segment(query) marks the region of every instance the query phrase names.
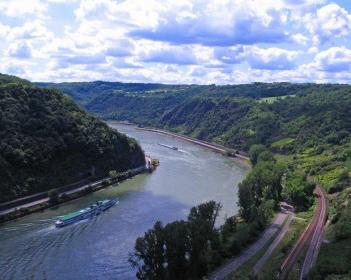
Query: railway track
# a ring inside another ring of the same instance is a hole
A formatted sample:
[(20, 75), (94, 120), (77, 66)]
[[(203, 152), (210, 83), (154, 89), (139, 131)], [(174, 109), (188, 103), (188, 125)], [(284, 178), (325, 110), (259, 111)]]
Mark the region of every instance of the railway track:
[(320, 194), (320, 205), (321, 209), (317, 224), (310, 243), (306, 253), (305, 257), (300, 276), (300, 280), (302, 280), (306, 278), (308, 274), (315, 262), (317, 258), (323, 237), (324, 228), (324, 224), (326, 219), (326, 208), (327, 208), (324, 189), (320, 188), (321, 193)]
[(308, 225), (295, 244), (284, 261), (280, 269), (281, 273), (279, 279), (284, 280), (289, 279), (289, 275), (296, 264), (298, 260), (303, 254), (307, 250), (303, 266), (301, 272), (300, 279), (304, 279), (304, 278), (308, 273), (312, 266), (314, 261), (317, 257), (322, 237), (323, 231), (326, 215), (326, 202), (325, 193), (321, 187), (317, 184), (315, 192), (318, 198), (317, 207), (313, 218), (310, 224)]

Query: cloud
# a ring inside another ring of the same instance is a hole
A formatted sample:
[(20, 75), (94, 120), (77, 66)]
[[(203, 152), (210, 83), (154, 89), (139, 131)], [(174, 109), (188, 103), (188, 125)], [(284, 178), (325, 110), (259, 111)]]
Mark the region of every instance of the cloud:
[(149, 52), (142, 55), (141, 58), (142, 62), (161, 63), (171, 64), (186, 65), (195, 64), (197, 63), (197, 59), (190, 48), (186, 47), (187, 48), (175, 47), (166, 47), (168, 48), (150, 50)]
[(27, 21), (21, 25), (16, 26), (12, 27), (8, 33), (8, 37), (6, 39), (13, 41), (13, 40), (24, 39), (28, 40), (31, 39), (41, 39), (45, 38), (45, 39), (49, 40), (54, 37), (52, 32), (48, 30), (44, 21), (39, 19), (28, 21)]
[(219, 1), (201, 0), (148, 0), (147, 2), (138, 0), (42, 0), (24, 1), (20, 0), (6, 1), (0, 0), (0, 29), (1, 43), (0, 70), (34, 80), (51, 80), (55, 81), (90, 80), (96, 79), (147, 82), (188, 83), (239, 83), (259, 81), (293, 81), (302, 82), (309, 81), (330, 82), (351, 81), (350, 63), (350, 12), (343, 7), (328, 0), (223, 0)]
[(219, 60), (224, 63), (229, 64), (241, 64), (247, 62), (251, 68), (255, 69), (278, 70), (283, 70), (292, 69), (296, 67), (296, 59), (299, 55), (299, 51), (292, 51), (284, 49), (278, 48), (261, 48), (254, 46), (236, 46), (238, 47), (224, 48), (216, 48), (214, 51), (214, 56)]
[(25, 42), (21, 42), (17, 43), (10, 45), (8, 52), (8, 54), (9, 56), (21, 59), (26, 59), (31, 58), (32, 54), (31, 47)]
[(296, 43), (300, 45), (306, 45), (309, 40), (307, 37), (300, 33), (296, 33), (298, 34), (293, 34), (291, 37), (292, 42)]
[(315, 57), (315, 58), (314, 62), (318, 70), (330, 72), (335, 72), (350, 71), (351, 69), (351, 49), (348, 49), (344, 47), (332, 47), (325, 51), (318, 53)]
[(226, 64), (237, 64), (242, 62), (244, 58), (245, 55), (243, 46), (237, 46), (235, 47), (226, 48), (224, 47), (218, 47), (214, 49), (214, 54), (215, 58)]
[(247, 50), (246, 53), (247, 61), (252, 68), (258, 69), (279, 70), (283, 70), (292, 69), (296, 67), (295, 60), (299, 54), (297, 51), (293, 51), (277, 48), (265, 48), (267, 49), (259, 48), (254, 46)]
[(66, 67), (72, 65), (88, 65), (101, 64), (106, 62), (105, 56), (101, 54), (82, 54), (80, 55), (68, 55), (70, 56), (59, 55), (55, 56), (56, 62), (55, 66), (58, 67)]
[(111, 42), (111, 47), (108, 47), (106, 50), (106, 54), (107, 56), (118, 57), (122, 57), (129, 56), (131, 55), (133, 50), (134, 50), (134, 45), (129, 41), (131, 40), (123, 39), (121, 40), (115, 40)]
[(21, 1), (23, 0), (13, 0), (9, 1), (0, 1), (0, 13), (10, 17), (22, 17), (26, 15), (34, 14), (38, 16), (39, 15), (43, 15), (43, 14), (47, 9), (47, 5), (48, 4), (43, 1), (39, 0)]
[(230, 46), (236, 44), (277, 43), (287, 39), (287, 35), (284, 29), (285, 25), (283, 16), (282, 15), (283, 11), (278, 12), (273, 5), (265, 9), (258, 1), (249, 1), (239, 0), (237, 1), (223, 1), (219, 2), (203, 1), (196, 1), (192, 4), (182, 6), (182, 11), (170, 4), (164, 6), (159, 12), (157, 25), (153, 27), (146, 27), (136, 28), (128, 33), (133, 37), (159, 41), (169, 42), (173, 44), (198, 44), (210, 46)]
[(316, 45), (324, 43), (335, 38), (342, 37), (349, 35), (351, 30), (351, 15), (345, 9), (334, 3), (322, 7), (315, 12), (317, 13), (308, 14), (304, 19), (307, 28), (313, 36), (313, 40)]

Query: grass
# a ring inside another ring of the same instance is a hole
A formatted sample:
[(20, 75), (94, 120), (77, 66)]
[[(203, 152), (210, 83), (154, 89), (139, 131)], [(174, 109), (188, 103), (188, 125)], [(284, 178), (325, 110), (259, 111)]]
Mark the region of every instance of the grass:
[(259, 275), (258, 279), (262, 280), (266, 280), (277, 279), (278, 272), (281, 265), (287, 255), (307, 225), (309, 221), (313, 214), (313, 209), (306, 212), (302, 212), (298, 213), (295, 219), (291, 223), (288, 231), (285, 236), (277, 247), (274, 251), (269, 259), (265, 264), (262, 269)]
[(345, 167), (349, 170), (347, 171), (351, 172), (351, 158), (347, 158), (346, 162), (345, 163)]
[[(251, 272), (253, 267), (264, 254), (269, 247), (272, 243), (279, 233), (279, 230), (264, 246), (261, 250), (260, 250), (252, 257), (235, 271), (233, 272), (225, 278), (226, 280), (239, 279), (252, 279)], [(284, 226), (287, 221), (287, 219), (285, 219), (285, 220), (281, 226), (281, 228)], [(272, 222), (274, 219), (273, 217)]]
[(269, 97), (261, 98), (257, 101), (260, 103), (266, 103), (271, 104), (278, 100), (280, 100), (284, 99), (288, 97), (293, 97), (297, 95), (287, 95), (285, 96)]
[(294, 142), (296, 140), (293, 138), (288, 137), (283, 139), (282, 139), (275, 142), (271, 144), (271, 147), (274, 148), (280, 148)]
[[(317, 274), (321, 275), (334, 274), (334, 278), (329, 279), (340, 279), (336, 278), (336, 274), (341, 276), (346, 274), (351, 273), (351, 238), (349, 238), (344, 240), (336, 242), (328, 243), (323, 243), (317, 260), (317, 264), (313, 273), (312, 271), (312, 279), (318, 279)], [(350, 279), (349, 277), (344, 279)]]
[(277, 232), (265, 245), (265, 246), (246, 262), (238, 269), (234, 272), (233, 272), (225, 278), (225, 280), (244, 279), (252, 279), (251, 276), (251, 271), (253, 267), (257, 262), (264, 254), (279, 232)]
[(274, 157), (276, 160), (278, 164), (288, 164), (294, 160), (294, 156), (292, 155), (287, 155), (275, 153), (274, 156)]

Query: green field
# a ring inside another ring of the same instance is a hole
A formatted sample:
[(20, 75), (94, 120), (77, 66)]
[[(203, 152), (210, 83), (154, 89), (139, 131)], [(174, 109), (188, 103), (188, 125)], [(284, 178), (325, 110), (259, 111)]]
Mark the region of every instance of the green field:
[(291, 95), (281, 96), (273, 97), (269, 97), (261, 98), (257, 101), (260, 103), (266, 103), (271, 104), (278, 100), (280, 100), (284, 99), (288, 97), (294, 97), (297, 95), (293, 94)]

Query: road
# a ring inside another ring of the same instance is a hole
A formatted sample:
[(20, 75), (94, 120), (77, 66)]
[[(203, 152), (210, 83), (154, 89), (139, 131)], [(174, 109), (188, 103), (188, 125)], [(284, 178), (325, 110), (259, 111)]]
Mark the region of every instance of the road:
[[(41, 203), (48, 202), (50, 198), (46, 198), (40, 199), (32, 202), (23, 204), (19, 206), (0, 211), (0, 216), (8, 214), (17, 210), (22, 209), (28, 208), (39, 204)], [(60, 194), (65, 193), (69, 195), (83, 190), (89, 187), (95, 187), (95, 186), (100, 184), (105, 180), (110, 179), (110, 177), (108, 177), (82, 186), (71, 190), (60, 193)], [(143, 169), (145, 169), (146, 168), (142, 166), (131, 170), (133, 172), (139, 172)], [(146, 162), (151, 160), (151, 158), (147, 156), (146, 158)]]
[(263, 266), (271, 256), (273, 252), (279, 244), (286, 234), (289, 228), (291, 222), (294, 217), (294, 213), (289, 213), (288, 216), (287, 220), (283, 227), (272, 243), (269, 247), (265, 253), (258, 261), (255, 265), (252, 270), (253, 275), (258, 275), (261, 270)]
[[(48, 202), (49, 200), (48, 196), (47, 198), (40, 199), (32, 202), (23, 204), (19, 206), (10, 208), (2, 211), (0, 211), (0, 216), (8, 214), (17, 210), (22, 209), (28, 208), (39, 204), (41, 203)], [(105, 179), (103, 179), (93, 183), (84, 185), (82, 186), (69, 191), (63, 192), (67, 194), (72, 194), (80, 191), (90, 186), (95, 186), (102, 183)]]
[(272, 224), (266, 229), (260, 239), (253, 244), (241, 254), (237, 257), (231, 260), (217, 270), (209, 276), (209, 280), (219, 280), (223, 279), (238, 268), (252, 257), (265, 246), (265, 245), (276, 233), (281, 227), (287, 215), (287, 214), (279, 212), (276, 217)]
[(317, 185), (315, 191), (318, 198), (317, 205), (314, 216), (310, 224), (306, 228), (297, 241), (282, 264), (281, 269), (280, 279), (283, 280), (288, 279), (290, 273), (296, 264), (298, 260), (306, 250), (308, 254), (306, 264), (304, 262), (303, 269), (301, 269), (307, 274), (313, 263), (313, 260), (318, 252), (317, 247), (320, 241), (319, 239), (322, 233), (326, 215), (326, 201), (325, 194), (321, 187)]

